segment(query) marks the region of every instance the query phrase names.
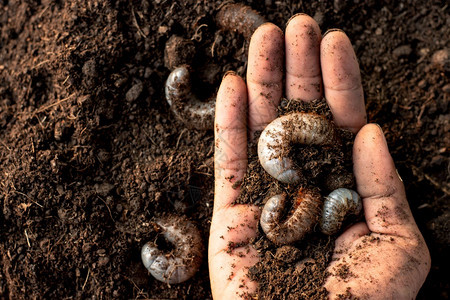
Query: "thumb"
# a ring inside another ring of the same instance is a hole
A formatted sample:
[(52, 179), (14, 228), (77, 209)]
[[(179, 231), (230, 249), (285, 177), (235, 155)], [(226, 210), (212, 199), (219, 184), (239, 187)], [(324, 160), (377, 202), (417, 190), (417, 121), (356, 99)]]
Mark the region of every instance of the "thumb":
[(353, 149), (354, 172), (357, 184), (357, 189), (363, 200), (363, 203), (367, 225), (371, 232), (407, 237), (410, 237), (419, 231), (414, 220), (406, 198), (404, 187), (402, 181), (397, 172), (393, 161), (388, 149), (384, 135), (380, 127), (375, 124), (368, 124), (363, 127), (356, 136)]

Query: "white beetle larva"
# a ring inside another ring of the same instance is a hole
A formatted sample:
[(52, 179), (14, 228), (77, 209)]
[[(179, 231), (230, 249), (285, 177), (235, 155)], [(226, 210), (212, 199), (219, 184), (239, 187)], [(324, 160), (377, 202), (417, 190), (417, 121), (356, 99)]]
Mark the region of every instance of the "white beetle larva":
[(300, 189), (297, 196), (294, 200), (294, 204), (289, 215), (285, 221), (281, 222), (280, 218), (282, 217), (284, 208), (286, 204), (286, 195), (284, 194), (275, 195), (268, 200), (263, 208), (260, 219), (260, 224), (267, 237), (274, 243), (279, 245), (292, 243), (301, 240), (312, 228), (318, 221), (320, 216), (320, 208), (322, 204), (322, 197), (318, 193), (311, 190), (304, 189)]
[(322, 116), (309, 113), (293, 113), (279, 117), (266, 126), (259, 139), (258, 144), (258, 156), (261, 164), (268, 173), (279, 181), (290, 184), (299, 183), (301, 176), (300, 170), (296, 169), (293, 160), (288, 155), (289, 146), (293, 144), (320, 145), (332, 145), (337, 143), (336, 132), (336, 128), (333, 123)]
[(206, 102), (200, 101), (192, 92), (191, 85), (190, 72), (187, 66), (183, 65), (173, 70), (168, 77), (165, 86), (165, 93), (166, 99), (176, 117), (182, 121), (187, 127), (202, 130), (213, 129), (215, 110), (215, 97)]
[(216, 17), (216, 21), (221, 28), (232, 31), (235, 30), (244, 35), (244, 36), (249, 41), (253, 33), (259, 26), (266, 22), (264, 18), (257, 12), (250, 7), (246, 5), (238, 3), (231, 3), (227, 4), (221, 8)]
[(323, 209), (322, 218), (320, 223), (321, 231), (327, 235), (331, 235), (337, 232), (340, 228), (346, 216), (351, 214), (356, 215), (360, 213), (362, 208), (362, 204), (361, 199), (357, 192), (349, 189), (343, 188), (338, 188), (330, 193), (327, 197), (325, 197)]
[[(175, 116), (183, 122), (187, 127), (200, 130), (204, 130), (213, 129), (215, 110), (215, 96), (205, 102), (200, 101), (192, 92), (190, 71), (187, 65), (183, 65), (174, 69), (169, 75), (165, 85), (165, 96)], [(216, 19), (218, 26), (225, 30), (236, 30), (249, 40), (256, 28), (265, 22), (265, 19), (248, 6), (241, 4), (225, 4), (217, 14)], [(181, 58), (171, 56), (166, 58), (168, 67), (175, 66), (177, 61), (182, 61)], [(192, 46), (185, 46), (191, 51)], [(180, 37), (178, 41), (184, 41)]]
[(203, 253), (203, 246), (200, 233), (194, 224), (184, 217), (171, 216), (167, 218), (156, 221), (162, 230), (162, 233), (166, 240), (172, 244), (175, 248), (170, 252), (163, 252), (153, 243), (149, 242), (144, 245), (141, 251), (141, 258), (144, 265), (155, 279), (170, 284), (174, 284), (184, 282), (193, 276), (198, 270), (201, 264)]

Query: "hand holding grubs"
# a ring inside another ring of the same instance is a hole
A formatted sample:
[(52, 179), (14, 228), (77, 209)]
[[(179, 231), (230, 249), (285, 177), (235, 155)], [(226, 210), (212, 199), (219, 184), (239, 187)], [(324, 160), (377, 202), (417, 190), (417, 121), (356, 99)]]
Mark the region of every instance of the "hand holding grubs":
[[(261, 227), (271, 241), (279, 245), (292, 243), (300, 240), (313, 229), (314, 225), (320, 222), (321, 231), (329, 236), (338, 232), (343, 222), (349, 214), (358, 215), (362, 208), (361, 199), (355, 191), (344, 188), (339, 188), (333, 191), (323, 200), (319, 193), (310, 189), (300, 188), (293, 202), (291, 211), (285, 220), (281, 221), (286, 201), (286, 195), (282, 194), (275, 195), (268, 200), (263, 208), (260, 220)], [(339, 143), (336, 133), (337, 129), (333, 123), (321, 116), (310, 113), (292, 113), (280, 117), (272, 121), (261, 134), (258, 144), (258, 156), (261, 164), (267, 173), (279, 181), (288, 184), (294, 184), (299, 182), (302, 175), (300, 170), (296, 168), (294, 162), (285, 149), (295, 144), (312, 145), (331, 145)]]

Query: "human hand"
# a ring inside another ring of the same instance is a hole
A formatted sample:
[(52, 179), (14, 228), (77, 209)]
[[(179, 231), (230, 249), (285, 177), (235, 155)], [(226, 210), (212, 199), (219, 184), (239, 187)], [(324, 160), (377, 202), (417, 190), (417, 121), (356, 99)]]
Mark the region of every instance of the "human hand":
[[(381, 129), (373, 124), (365, 125), (366, 119), (363, 94), (358, 64), (351, 43), (342, 31), (329, 31), (322, 39), (319, 27), (313, 19), (305, 15), (296, 15), (288, 22), (285, 37), (279, 28), (269, 23), (260, 26), (255, 32), (250, 43), (247, 76), (247, 84), (239, 77), (233, 74), (225, 75), (217, 96), (215, 126), (215, 197), (209, 244), (209, 266), (212, 292), (215, 299), (227, 299), (242, 298), (257, 291), (257, 284), (247, 277), (248, 269), (259, 261), (259, 255), (249, 241), (257, 235), (260, 207), (253, 205), (233, 204), (241, 190), (232, 186), (244, 177), (247, 166), (247, 143), (256, 131), (261, 130), (277, 116), (276, 109), (282, 96), (285, 50), (286, 54), (285, 94), (287, 98), (299, 98), (306, 101), (325, 96), (337, 125), (357, 133), (353, 149), (354, 171), (358, 192), (363, 200), (366, 221), (351, 226), (336, 241), (334, 254), (328, 270), (330, 274), (325, 284), (331, 298), (350, 292), (353, 296), (363, 298), (413, 298), (423, 283), (431, 265), (427, 247), (414, 221), (407, 202), (402, 182), (398, 176)], [(344, 267), (351, 276), (342, 276), (339, 271)]]

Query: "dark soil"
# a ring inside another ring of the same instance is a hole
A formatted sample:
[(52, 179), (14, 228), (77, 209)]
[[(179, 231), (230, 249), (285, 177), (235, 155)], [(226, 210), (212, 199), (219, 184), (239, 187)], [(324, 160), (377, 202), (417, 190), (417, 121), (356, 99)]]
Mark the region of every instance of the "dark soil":
[(316, 236), (307, 237), (302, 243), (297, 243), (297, 246), (287, 245), (275, 249), (267, 239), (262, 240), (256, 244), (258, 250), (264, 253), (260, 262), (249, 271), (250, 277), (259, 282), (258, 296), (262, 299), (327, 299), (328, 292), (323, 286), (326, 278), (326, 274), (325, 270), (331, 259), (334, 247), (334, 238), (329, 237), (325, 238)]
[[(206, 258), (195, 277), (183, 284), (170, 286), (152, 279), (140, 261), (140, 250), (146, 241), (159, 239), (152, 222), (164, 213), (186, 215), (198, 225), (206, 248), (213, 203), (213, 132), (188, 129), (173, 116), (164, 97), (164, 83), (170, 71), (164, 60), (165, 43), (174, 35), (192, 40), (195, 48), (191, 65), (196, 75), (196, 91), (206, 98), (217, 89), (222, 75), (230, 69), (245, 75), (247, 40), (237, 32), (221, 31), (213, 18), (221, 6), (220, 1), (53, 1), (34, 1), (2, 0), (0, 7), (0, 298), (18, 299), (23, 298), (186, 298), (205, 299), (211, 297)], [(450, 27), (449, 8), (445, 1), (266, 1), (244, 1), (267, 19), (284, 29), (286, 20), (297, 11), (313, 15), (323, 31), (337, 27), (346, 31), (354, 45), (361, 69), (369, 121), (379, 123), (385, 132), (390, 149), (405, 184), (411, 208), (430, 249), (433, 261), (430, 274), (419, 295), (420, 299), (448, 298), (449, 285), (448, 281), (450, 166), (449, 158), (450, 130), (449, 117)], [(305, 269), (312, 266), (305, 260)]]

